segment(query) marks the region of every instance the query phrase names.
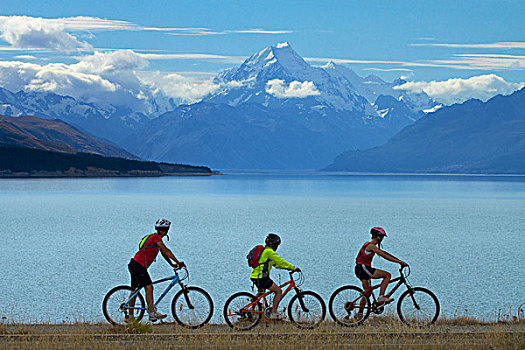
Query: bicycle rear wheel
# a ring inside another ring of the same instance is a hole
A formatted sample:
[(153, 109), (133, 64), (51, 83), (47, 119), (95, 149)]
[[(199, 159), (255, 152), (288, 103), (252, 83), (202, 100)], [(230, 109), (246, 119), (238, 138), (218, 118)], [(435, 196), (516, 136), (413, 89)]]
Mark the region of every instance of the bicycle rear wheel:
[(103, 313), (107, 321), (114, 325), (124, 325), (132, 321), (140, 321), (144, 315), (145, 309), (145, 302), (143, 297), (139, 292), (136, 296), (135, 303), (135, 307), (141, 309), (130, 309), (125, 307), (125, 304), (129, 299), (132, 293), (135, 289), (129, 286), (117, 286), (109, 291), (104, 298), (102, 306)]
[(317, 293), (310, 291), (304, 291), (297, 294), (292, 297), (288, 306), (288, 316), (292, 322), (296, 324), (300, 328), (315, 328), (324, 320), (326, 313), (326, 306), (322, 298)]
[(397, 311), (401, 320), (407, 324), (413, 326), (426, 326), (435, 322), (439, 315), (440, 307), (437, 297), (428, 289), (420, 287), (415, 287), (410, 290), (406, 290), (400, 297), (397, 306)]
[[(258, 302), (252, 305), (249, 310), (245, 307), (256, 300), (256, 298), (253, 294), (246, 292), (239, 292), (232, 295), (226, 302), (224, 306), (223, 315), (226, 322), (232, 328), (240, 330), (249, 330), (258, 324), (262, 315), (262, 306)], [(256, 311), (254, 312), (248, 312), (250, 311)]]
[(210, 296), (206, 291), (199, 287), (195, 287), (187, 287), (187, 296), (192, 307), (191, 310), (188, 304), (184, 290), (181, 289), (174, 297), (171, 304), (172, 313), (176, 322), (188, 328), (195, 329), (201, 327), (207, 323), (208, 323), (212, 316), (213, 312), (213, 302)]
[[(371, 309), (370, 304), (370, 300), (367, 295), (363, 295), (363, 290), (356, 286), (347, 285), (339, 288), (331, 295), (329, 302), (329, 311), (332, 319), (341, 325), (350, 327), (362, 324), (368, 317)], [(364, 303), (363, 316), (358, 319), (357, 315), (361, 301)]]

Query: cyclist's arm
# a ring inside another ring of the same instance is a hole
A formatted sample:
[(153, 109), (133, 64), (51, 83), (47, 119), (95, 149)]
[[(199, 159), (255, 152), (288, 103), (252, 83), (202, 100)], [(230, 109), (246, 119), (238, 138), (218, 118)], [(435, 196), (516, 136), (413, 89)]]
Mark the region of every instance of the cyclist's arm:
[(284, 259), (274, 252), (270, 252), (269, 257), (275, 264), (274, 266), (279, 269), (283, 269), (294, 270), (297, 268), (294, 265), (288, 262)]
[[(159, 241), (155, 244), (157, 244), (164, 259), (173, 267), (175, 267), (181, 263), (175, 256), (171, 251), (170, 249), (166, 247), (164, 243), (161, 241)], [(172, 259), (175, 263), (174, 265), (171, 261)]]
[(385, 259), (393, 262), (398, 263), (402, 265), (405, 265), (406, 263), (387, 252), (380, 249), (376, 246), (372, 244), (369, 244), (366, 249), (374, 252)]

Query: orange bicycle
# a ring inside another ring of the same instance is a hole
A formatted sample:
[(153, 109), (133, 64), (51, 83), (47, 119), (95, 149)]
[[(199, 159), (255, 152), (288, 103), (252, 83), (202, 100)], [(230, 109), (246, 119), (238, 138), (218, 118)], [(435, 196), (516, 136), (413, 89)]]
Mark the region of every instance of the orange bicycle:
[[(282, 295), (283, 298), (292, 288), (296, 293), (291, 299), (288, 305), (288, 316), (291, 321), (300, 328), (313, 328), (319, 325), (324, 319), (326, 312), (326, 307), (322, 298), (316, 293), (312, 291), (303, 291), (298, 287), (304, 282), (303, 272), (291, 271), (289, 281), (279, 286), (282, 289), (286, 287)], [(254, 295), (248, 292), (238, 292), (229, 297), (225, 304), (223, 313), (226, 323), (231, 327), (238, 330), (248, 330), (256, 326), (260, 321), (264, 313), (267, 317), (271, 309), (271, 301), (269, 296), (275, 292), (268, 291), (262, 294)], [(293, 276), (294, 272), (299, 274), (296, 280)]]

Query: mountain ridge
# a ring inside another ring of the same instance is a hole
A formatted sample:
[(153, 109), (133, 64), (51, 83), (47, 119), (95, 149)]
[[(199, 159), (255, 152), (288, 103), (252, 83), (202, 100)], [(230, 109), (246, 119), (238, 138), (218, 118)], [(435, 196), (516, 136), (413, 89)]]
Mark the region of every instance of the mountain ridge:
[[(195, 163), (204, 163), (214, 168), (250, 169), (315, 169), (326, 165), (338, 154), (345, 150), (378, 145), (403, 128), (423, 116), (424, 112), (406, 103), (404, 92), (395, 90), (392, 84), (376, 80), (374, 84), (382, 86), (382, 91), (372, 103), (358, 93), (349, 80), (342, 75), (342, 68), (337, 74), (324, 68), (311, 66), (285, 42), (264, 49), (246, 59), (239, 67), (226, 70), (218, 74), (214, 82), (222, 87), (198, 103), (181, 106), (141, 125), (139, 129), (120, 142), (123, 147), (144, 158), (165, 161), (181, 161)], [(427, 96), (425, 107), (435, 106), (435, 102)], [(361, 78), (361, 82), (366, 85), (365, 79)], [(386, 94), (392, 98), (382, 98)], [(333, 61), (329, 66), (336, 67)]]
[(45, 119), (32, 116), (9, 117), (0, 115), (0, 142), (11, 145), (44, 150), (49, 151), (72, 153), (83, 152), (96, 154), (104, 156), (111, 156), (132, 159), (139, 159), (138, 157), (126, 151), (108, 143), (103, 142), (90, 135), (84, 133), (60, 119)]
[(348, 151), (341, 154), (323, 170), (334, 171), (379, 172), (403, 172), (498, 173), (525, 173), (525, 88), (522, 89), (508, 96), (497, 95), (486, 102), (474, 99), (443, 108), (424, 117), (395, 135), (384, 144), (377, 147), (358, 151)]

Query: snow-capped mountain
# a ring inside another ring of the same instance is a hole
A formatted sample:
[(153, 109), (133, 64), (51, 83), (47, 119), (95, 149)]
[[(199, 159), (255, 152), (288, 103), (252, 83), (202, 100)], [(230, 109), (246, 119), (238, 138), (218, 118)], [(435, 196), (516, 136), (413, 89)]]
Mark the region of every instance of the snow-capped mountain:
[(0, 86), (0, 114), (10, 116), (31, 115), (48, 119), (61, 119), (84, 130), (97, 137), (109, 140), (116, 143), (133, 131), (143, 122), (175, 108), (176, 106), (173, 100), (158, 92), (150, 94), (141, 101), (136, 100), (128, 104), (123, 101), (118, 105), (107, 103), (89, 103), (67, 96), (60, 95), (50, 92), (26, 91), (12, 92)]
[(353, 111), (361, 113), (364, 118), (375, 117), (385, 118), (391, 109), (379, 109), (375, 104), (378, 97), (382, 95), (393, 97), (407, 106), (408, 110), (414, 114), (408, 117), (412, 122), (423, 115), (422, 111), (433, 108), (438, 104), (424, 93), (416, 94), (396, 88), (406, 82), (398, 78), (393, 83), (388, 83), (373, 75), (363, 78), (345, 66), (338, 65), (332, 61), (321, 67), (312, 66), (296, 53), (288, 43), (282, 43), (265, 49), (248, 58), (239, 68), (229, 69), (219, 74), (214, 81), (223, 87), (211, 96), (205, 97), (204, 101), (215, 103), (225, 103), (231, 106), (237, 106), (243, 103), (257, 103), (267, 107), (279, 107), (286, 104), (295, 104), (300, 103), (304, 108), (308, 108), (323, 114), (327, 108), (337, 111)]
[(108, 104), (104, 106), (78, 101), (72, 97), (59, 95), (48, 92), (29, 92), (21, 91), (14, 93), (6, 89), (0, 87), (0, 114), (10, 116), (31, 115), (48, 119), (61, 119), (86, 131), (95, 136), (116, 142), (136, 128), (139, 124), (148, 119), (145, 114), (131, 110), (125, 106), (116, 106)]
[(350, 70), (332, 62), (323, 67), (316, 67), (309, 64), (285, 42), (265, 49), (251, 56), (239, 67), (223, 71), (215, 79), (215, 83), (221, 86), (219, 90), (195, 104), (178, 107), (173, 111), (147, 122), (121, 144), (130, 151), (144, 158), (206, 165), (217, 168), (274, 169), (314, 169), (324, 167), (342, 150), (371, 147), (381, 144), (398, 131), (424, 115), (420, 108), (434, 107), (436, 103), (425, 95), (416, 96), (394, 88), (402, 82), (387, 83), (376, 77), (360, 78)]
[[(123, 96), (121, 104), (99, 102), (91, 103), (88, 95), (84, 101), (51, 93), (22, 91), (14, 93), (0, 88), (0, 114), (15, 116), (27, 114), (45, 118), (59, 118), (98, 137), (112, 141), (143, 158), (148, 159), (209, 165), (215, 168), (312, 169), (324, 167), (338, 154), (349, 149), (361, 149), (379, 145), (404, 127), (425, 115), (424, 110), (436, 109), (438, 105), (425, 94), (412, 94), (398, 88), (404, 81), (386, 82), (375, 76), (360, 77), (347, 67), (330, 62), (323, 67), (311, 66), (286, 42), (265, 49), (248, 58), (238, 67), (225, 70), (217, 75), (214, 82), (221, 87), (198, 103), (178, 106), (160, 92), (146, 94), (138, 100)], [(172, 110), (163, 114), (168, 108)]]

